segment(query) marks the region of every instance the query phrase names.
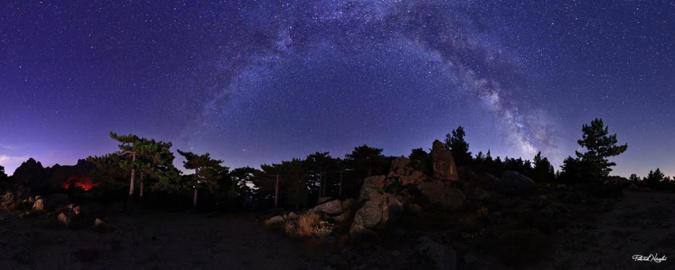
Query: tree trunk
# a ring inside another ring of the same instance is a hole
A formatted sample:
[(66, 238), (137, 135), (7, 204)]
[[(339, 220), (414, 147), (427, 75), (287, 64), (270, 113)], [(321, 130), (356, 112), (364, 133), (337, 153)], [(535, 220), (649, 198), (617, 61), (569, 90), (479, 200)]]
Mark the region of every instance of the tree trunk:
[(339, 191), (339, 197), (342, 198), (343, 188), (343, 171), (341, 168), (340, 172), (340, 176)]
[(194, 209), (197, 205), (198, 201), (198, 197), (199, 179), (199, 170), (197, 167), (195, 170), (195, 177), (196, 177), (193, 189), (193, 207)]
[(320, 196), (318, 197), (325, 197), (326, 189), (325, 187), (326, 181), (325, 181), (323, 172), (321, 172), (320, 175)]
[(142, 172), (140, 175), (140, 181), (139, 198), (141, 198), (142, 199), (144, 195), (144, 175)]
[(193, 207), (196, 207), (197, 206), (198, 198), (198, 189), (196, 185), (193, 191)]
[(275, 188), (274, 207), (276, 208), (278, 207), (278, 203), (279, 189), (279, 176), (277, 173), (276, 177)]
[(129, 186), (129, 197), (133, 196), (134, 192), (135, 180), (135, 167), (136, 153), (134, 152), (132, 152), (132, 165), (130, 181)]

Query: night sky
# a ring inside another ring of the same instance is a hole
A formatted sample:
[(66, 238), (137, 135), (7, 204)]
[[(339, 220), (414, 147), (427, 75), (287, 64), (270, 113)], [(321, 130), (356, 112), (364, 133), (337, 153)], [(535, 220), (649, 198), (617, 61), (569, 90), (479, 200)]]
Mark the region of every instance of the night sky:
[(440, 138), (460, 124), (465, 127), (472, 152), (491, 150), (493, 155), (531, 158), (538, 150), (558, 164), (563, 158), (574, 153), (582, 124), (600, 116), (629, 148), (627, 152), (617, 159), (616, 175), (643, 174), (659, 166), (668, 176), (675, 173), (675, 1), (354, 1), (224, 1), (220, 3), (200, 1), (50, 1), (0, 0), (0, 162), (10, 174), (27, 157), (35, 157), (46, 165), (75, 163), (79, 158), (116, 151), (116, 143), (107, 137), (110, 130), (170, 141), (179, 149), (211, 153), (231, 167), (269, 163), (326, 150), (340, 157), (357, 145), (366, 144), (385, 149), (385, 155), (407, 155), (412, 148), (429, 148), (433, 139)]

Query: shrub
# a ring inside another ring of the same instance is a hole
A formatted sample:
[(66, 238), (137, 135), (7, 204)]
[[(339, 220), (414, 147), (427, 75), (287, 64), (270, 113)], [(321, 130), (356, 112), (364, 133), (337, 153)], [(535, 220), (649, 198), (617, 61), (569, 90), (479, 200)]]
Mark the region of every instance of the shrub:
[(297, 221), (293, 220), (287, 221), (284, 225), (284, 229), (286, 234), (297, 237), (324, 237), (329, 235), (333, 232), (334, 226), (332, 223), (322, 220), (320, 215), (312, 212), (308, 212), (299, 216)]

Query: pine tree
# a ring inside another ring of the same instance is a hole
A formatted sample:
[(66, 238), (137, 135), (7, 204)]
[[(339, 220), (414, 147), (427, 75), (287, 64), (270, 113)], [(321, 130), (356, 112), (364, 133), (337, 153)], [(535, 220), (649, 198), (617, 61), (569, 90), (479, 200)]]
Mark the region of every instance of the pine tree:
[(536, 154), (533, 160), (534, 164), (533, 173), (533, 177), (536, 181), (545, 182), (551, 182), (555, 179), (555, 175), (554, 168), (546, 157), (542, 157), (541, 151)]
[(659, 168), (658, 168), (654, 170), (650, 170), (647, 176), (644, 180), (647, 185), (652, 186), (656, 186), (660, 184), (665, 181), (665, 177), (664, 173), (661, 172)]
[(612, 170), (611, 168), (617, 164), (609, 161), (608, 158), (619, 155), (627, 150), (627, 144), (617, 145), (618, 142), (616, 134), (609, 135), (608, 128), (604, 123), (602, 119), (596, 118), (588, 125), (583, 125), (582, 130), (583, 134), (582, 138), (576, 142), (587, 151), (583, 153), (576, 151), (576, 156), (584, 165), (585, 170), (584, 175), (592, 179), (606, 178)]
[(425, 173), (430, 176), (433, 172), (433, 164), (431, 159), (431, 155), (425, 151), (421, 148), (415, 148), (417, 149), (412, 149), (411, 153), (409, 157), (412, 167)]
[(221, 165), (222, 161), (213, 159), (211, 158), (209, 153), (207, 153), (200, 155), (189, 152), (184, 152), (178, 149), (178, 153), (185, 158), (184, 165), (185, 169), (191, 169), (195, 170), (193, 177), (192, 187), (193, 191), (193, 207), (197, 207), (198, 200), (199, 188), (204, 185), (211, 190), (215, 189), (218, 181), (218, 177), (222, 176), (227, 169)]
[(135, 182), (136, 172), (138, 165), (137, 161), (138, 155), (141, 147), (141, 140), (138, 136), (129, 134), (130, 135), (120, 135), (111, 131), (110, 136), (111, 138), (119, 142), (119, 153), (124, 156), (130, 157), (130, 160), (125, 164), (125, 167), (129, 167), (131, 172), (129, 183), (129, 187), (128, 198), (131, 199), (135, 191)]
[(634, 173), (629, 176), (629, 181), (632, 183), (636, 184), (640, 182), (642, 180)]
[(469, 144), (465, 140), (465, 132), (463, 127), (459, 126), (449, 134), (446, 135), (445, 143), (448, 148), (452, 151), (455, 161), (458, 166), (466, 165), (470, 163), (472, 159), (471, 152), (469, 152)]
[[(173, 164), (174, 156), (170, 149), (173, 145), (169, 142), (141, 139), (142, 142), (139, 147), (138, 159), (138, 163), (137, 167), (140, 175), (139, 187), (139, 197), (143, 199), (146, 185), (146, 180), (153, 180), (156, 182), (170, 182), (180, 176)], [(155, 189), (153, 183), (151, 185)]]
[(366, 145), (362, 145), (355, 148), (351, 153), (346, 156), (345, 162), (345, 171), (349, 177), (346, 177), (344, 183), (345, 187), (342, 189), (350, 195), (356, 195), (364, 178), (375, 175), (385, 174), (387, 170), (387, 158), (382, 153), (383, 149), (371, 147)]
[(337, 161), (330, 156), (328, 152), (317, 152), (307, 156), (303, 162), (307, 172), (307, 179), (312, 198), (319, 198), (328, 196), (337, 184)]

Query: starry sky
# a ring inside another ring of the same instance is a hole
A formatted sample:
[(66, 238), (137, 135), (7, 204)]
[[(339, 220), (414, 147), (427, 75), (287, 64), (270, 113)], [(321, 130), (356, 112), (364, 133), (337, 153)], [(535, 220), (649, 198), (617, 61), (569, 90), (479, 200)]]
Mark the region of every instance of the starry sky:
[(626, 153), (617, 159), (616, 175), (643, 174), (659, 166), (668, 176), (675, 173), (675, 1), (374, 1), (61, 1), (0, 1), (0, 163), (10, 173), (24, 160), (32, 156), (46, 164), (73, 164), (80, 158), (114, 151), (117, 145), (107, 137), (108, 132), (131, 133), (173, 142), (178, 149), (210, 153), (232, 167), (270, 163), (324, 150), (340, 157), (361, 143), (383, 148), (388, 155), (407, 155), (412, 148), (427, 147), (460, 124), (465, 127), (472, 152), (491, 150), (493, 155), (531, 158), (538, 150), (558, 164), (565, 157), (574, 153), (582, 124), (600, 116), (629, 148)]

